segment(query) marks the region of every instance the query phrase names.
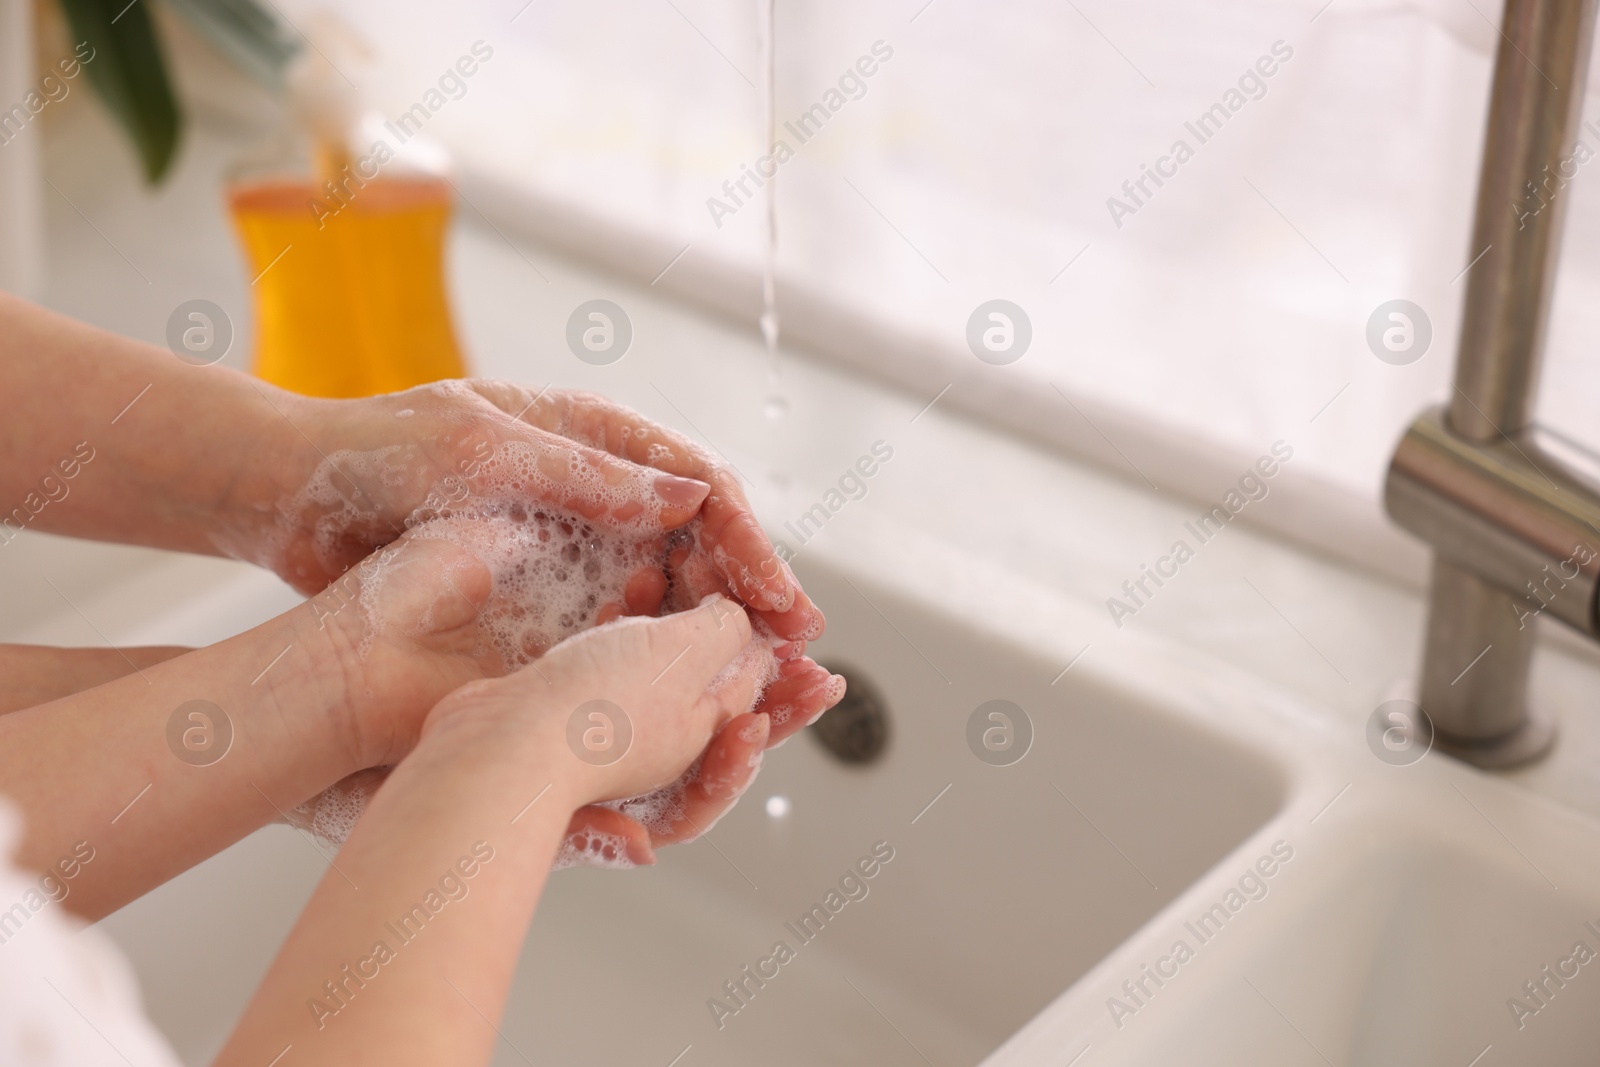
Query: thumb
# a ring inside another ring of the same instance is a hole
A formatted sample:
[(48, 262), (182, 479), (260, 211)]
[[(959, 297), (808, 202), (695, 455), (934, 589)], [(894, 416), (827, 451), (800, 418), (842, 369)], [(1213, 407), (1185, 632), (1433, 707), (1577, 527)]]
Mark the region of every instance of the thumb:
[(583, 660), (580, 673), (594, 673), (607, 681), (618, 696), (629, 695), (643, 703), (693, 705), (751, 640), (751, 624), (743, 607), (719, 593), (706, 597), (697, 608), (661, 617), (629, 616), (572, 636), (550, 651), (547, 658), (561, 662), (573, 658)]

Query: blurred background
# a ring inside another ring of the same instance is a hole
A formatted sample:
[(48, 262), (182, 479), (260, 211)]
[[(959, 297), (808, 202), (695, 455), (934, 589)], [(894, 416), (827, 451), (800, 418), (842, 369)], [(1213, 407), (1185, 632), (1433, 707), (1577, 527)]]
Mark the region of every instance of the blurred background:
[[(1497, 8), (1464, 0), (1117, 4), (1099, 0), (976, 6), (948, 1), (780, 3), (775, 22), (775, 133), (795, 150), (777, 174), (779, 308), (787, 342), (928, 397), (955, 383), (947, 401), (1188, 496), (1240, 469), (1278, 438), (1296, 449), (1281, 491), (1296, 501), (1265, 518), (1328, 550), (1417, 583), (1423, 554), (1386, 529), (1376, 503), (1383, 469), (1397, 434), (1423, 403), (1443, 397), (1458, 328), (1469, 227)], [(464, 4), (284, 1), (270, 6), (288, 43), (334, 67), (333, 87), (390, 124), (435, 93), (424, 132), (451, 160), (458, 221), (489, 225), (507, 244), (554, 246), (757, 328), (764, 207), (723, 191), (764, 154), (758, 4), (694, 0), (582, 5), (535, 0)], [(145, 270), (108, 247), (211, 235), (231, 242), (219, 180), (283, 129), (289, 106), (166, 4), (149, 4), (187, 122), (164, 184), (145, 187), (134, 150), (91, 94), (77, 91), (42, 114), (42, 136), (0, 150), (12, 229), (45, 220), (16, 280), (65, 312), (159, 340), (167, 311), (183, 299), (208, 295), (242, 320), (230, 362), (249, 363), (248, 264), (222, 275), (193, 255), (191, 273)], [(1580, 355), (1592, 335), (1600, 217), (1583, 167), (1566, 187), (1568, 230), (1540, 407), (1541, 421), (1595, 445), (1600, 366)], [(974, 366), (963, 340), (969, 308), (998, 296), (1025, 308), (1035, 335), (1027, 357), (1005, 368)], [(1364, 338), (1369, 314), (1392, 298), (1416, 302), (1432, 325), (1427, 353), (1407, 367), (1375, 362)], [(32, 56), (10, 39), (11, 86), (28, 84), (27, 64), (71, 50), (62, 18), (42, 4)], [(1196, 150), (1162, 185), (1125, 192), (1182, 139)], [(1244, 104), (1202, 144), (1188, 128), (1230, 93)], [(493, 56), (441, 98), (438, 80), (477, 44)], [(842, 100), (803, 144), (783, 124)], [(560, 345), (562, 322), (528, 322), (528, 345)], [(870, 76), (839, 80), (875, 51), (883, 58)], [(1258, 59), (1276, 56), (1272, 76), (1252, 77)], [(526, 255), (529, 290), (546, 283)]]

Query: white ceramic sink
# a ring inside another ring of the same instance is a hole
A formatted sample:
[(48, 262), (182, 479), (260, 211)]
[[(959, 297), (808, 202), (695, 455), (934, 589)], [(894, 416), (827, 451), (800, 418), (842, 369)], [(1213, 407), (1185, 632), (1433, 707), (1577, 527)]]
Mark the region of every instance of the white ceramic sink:
[[(985, 1063), (988, 1067), (1075, 1061), (1085, 1064), (1304, 1064), (1367, 1065), (1593, 1064), (1600, 1041), (1600, 825), (1508, 784), (1432, 754), (1406, 767), (1384, 765), (1348, 735), (1321, 746), (1323, 770), (1343, 768), (1347, 779), (1321, 794), (1301, 787), (1276, 819), (1108, 957)], [(1294, 853), (1270, 880), (1268, 893), (1225, 918), (1198, 926), (1272, 842)], [(1196, 950), (1161, 986), (1144, 977), (1144, 968), (1170, 956), (1179, 940)]]
[[(1260, 745), (1206, 724), (1207, 708), (1182, 689), (1083, 665), (1061, 675), (1061, 665), (852, 573), (802, 561), (801, 579), (830, 613), (830, 629), (816, 654), (879, 690), (892, 730), (884, 757), (869, 766), (845, 766), (806, 735), (771, 756), (752, 794), (703, 841), (665, 852), (657, 869), (636, 872), (570, 871), (557, 874), (541, 906), (504, 1022), (501, 1062), (666, 1063), (688, 1046), (695, 1064), (919, 1063), (919, 1051), (940, 1065), (974, 1065), (1277, 813), (1287, 792), (1284, 772)], [(158, 1021), (195, 1063), (216, 1046), (322, 866), (314, 848), (277, 828), (262, 832), (106, 921), (133, 954)], [(247, 574), (178, 621), (154, 622), (150, 633), (212, 640), (282, 606), (285, 595), (270, 579)], [(1035, 734), (1025, 757), (1008, 767), (986, 764), (967, 746), (968, 719), (979, 704), (1006, 699), (1025, 709)], [(826, 923), (800, 923), (874, 849), (882, 862), (873, 877), (847, 883)], [(761, 987), (740, 972), (772, 955), (779, 940), (795, 952)], [(728, 981), (745, 981), (743, 1005), (724, 989)], [(788, 813), (774, 818), (765, 801), (785, 797)], [(717, 1020), (711, 998), (738, 1012)]]
[[(1060, 634), (1092, 632), (1093, 612), (992, 561), (965, 558), (935, 537), (867, 522), (805, 552), (796, 567), (831, 619), (816, 654), (877, 690), (889, 714), (890, 744), (878, 763), (845, 767), (807, 735), (771, 755), (753, 793), (702, 841), (663, 852), (658, 868), (638, 872), (566, 871), (553, 879), (535, 923), (503, 1024), (497, 1063), (872, 1064), (1013, 1066), (1163, 1063), (1403, 1064), (1590, 1063), (1600, 1034), (1600, 964), (1581, 963), (1560, 989), (1540, 971), (1573, 958), (1575, 942), (1599, 948), (1600, 826), (1524, 788), (1430, 755), (1407, 767), (1374, 759), (1362, 731), (1236, 668), (1150, 633), (1124, 631), (1066, 669)], [(152, 1013), (191, 1063), (203, 1063), (222, 1040), (326, 862), (314, 846), (286, 829), (270, 827), (107, 920), (138, 966)], [(272, 578), (245, 570), (212, 592), (115, 640), (209, 641), (291, 606), (296, 598)], [(973, 709), (998, 698), (1025, 708), (1035, 734), (1026, 756), (1008, 767), (981, 761), (966, 740)], [(795, 927), (873, 849), (894, 855), (808, 940)], [(1541, 1006), (1522, 986), (1541, 979), (1555, 993)], [(782, 940), (795, 958), (764, 965)], [(1540, 1009), (1517, 1020), (1507, 1000)], [(788, 802), (782, 817), (768, 813), (772, 796)]]

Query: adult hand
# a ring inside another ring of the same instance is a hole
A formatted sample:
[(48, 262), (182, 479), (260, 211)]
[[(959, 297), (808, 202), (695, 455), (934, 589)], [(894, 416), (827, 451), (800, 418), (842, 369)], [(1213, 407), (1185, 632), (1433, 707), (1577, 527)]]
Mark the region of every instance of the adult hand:
[(702, 543), (730, 590), (784, 639), (804, 642), (820, 636), (825, 622), (763, 533), (731, 469), (687, 439), (599, 396), (553, 389), (540, 392), (512, 383), (469, 380), (443, 382), (385, 396), (334, 401), (278, 395), (283, 415), (315, 449), (261, 459), (266, 472), (241, 480), (229, 518), (215, 536), (222, 550), (270, 567), (302, 592), (315, 593), (376, 549), (395, 540), (409, 525), (480, 491), (493, 456), (510, 444), (531, 460), (538, 473), (523, 486), (531, 501), (559, 506), (607, 527), (645, 520), (661, 533), (679, 527), (697, 514), (703, 517)]
[(325, 400), (278, 394), (283, 416), (310, 446), (259, 459), (263, 470), (245, 479), (216, 536), (223, 550), (269, 567), (303, 593), (319, 592), (373, 552), (399, 538), (412, 525), (467, 502), (491, 487), (523, 493), (530, 502), (556, 506), (609, 530), (630, 526), (660, 533), (679, 527), (697, 514), (710, 489), (705, 483), (649, 469), (523, 422), (485, 399), (466, 383), (450, 381), (389, 395), (355, 400)]

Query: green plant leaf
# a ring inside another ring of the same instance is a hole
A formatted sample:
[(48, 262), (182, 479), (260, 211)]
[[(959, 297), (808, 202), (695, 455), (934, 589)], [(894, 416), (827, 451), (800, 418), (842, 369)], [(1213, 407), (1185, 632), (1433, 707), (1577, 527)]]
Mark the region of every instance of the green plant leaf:
[(283, 89), (285, 68), (299, 46), (287, 35), (279, 19), (253, 0), (168, 0), (169, 5), (216, 48), (242, 70), (270, 89)]
[(182, 123), (147, 6), (149, 0), (60, 0), (76, 40), (89, 44), (94, 55), (84, 66), (91, 83), (136, 146), (147, 182), (155, 184), (165, 175), (175, 155)]

